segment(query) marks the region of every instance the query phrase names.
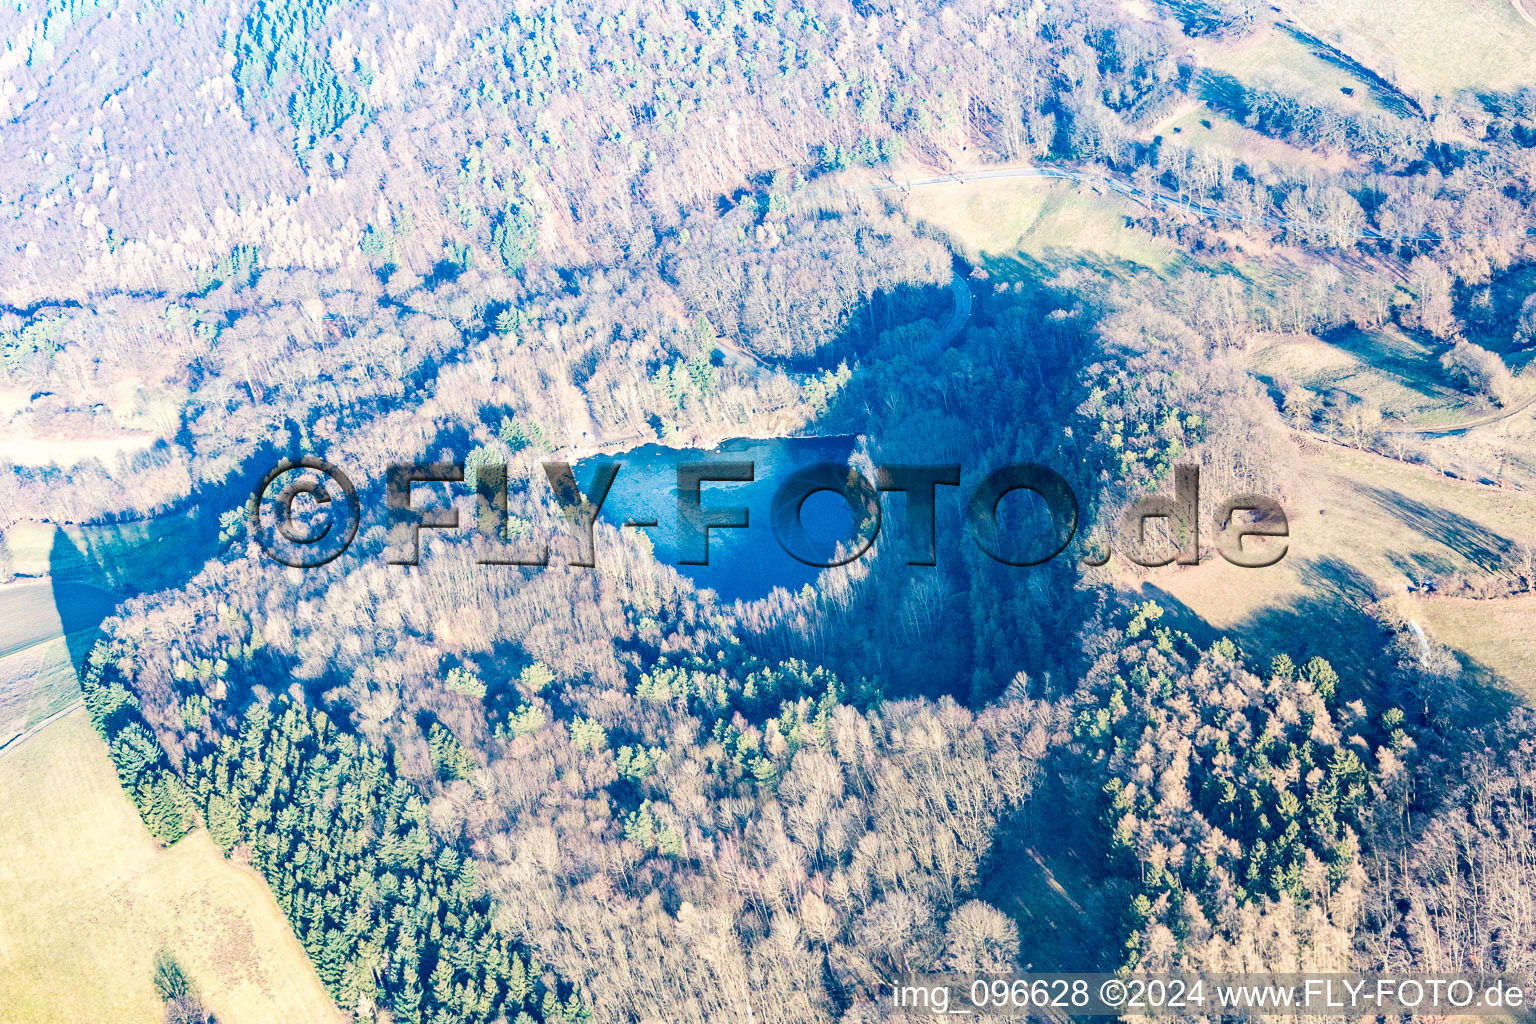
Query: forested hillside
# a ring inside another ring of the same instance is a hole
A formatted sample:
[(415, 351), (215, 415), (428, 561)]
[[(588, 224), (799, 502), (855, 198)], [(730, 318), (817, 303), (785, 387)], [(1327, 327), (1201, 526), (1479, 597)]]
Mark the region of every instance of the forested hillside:
[[(1287, 507), (1312, 479), (1303, 442), (1345, 446), (1415, 471), (1526, 490), (1536, 464), (1497, 446), (1453, 453), (1417, 420), (1423, 406), (1470, 421), (1524, 408), (1536, 318), (1536, 87), (1433, 92), (1268, 7), (1236, 0), (1126, 5), (1079, 0), (932, 5), (744, 0), (705, 6), (255, 1), (231, 6), (51, 4), (1, 14), (0, 323), (0, 527), (188, 513), (219, 540), (173, 590), (148, 588), (120, 605), (83, 669), (84, 703), (148, 829), (167, 844), (198, 828), (265, 879), (337, 1005), (360, 1020), (407, 1022), (875, 1021), (890, 981), (911, 970), (1529, 968), (1530, 723), (1348, 571), (1302, 548), (1311, 521), (1291, 526), (1312, 578), (1348, 595), (1242, 643), (1167, 598), (1168, 579), (1114, 551), (1124, 510), (1201, 466), (1199, 554), (1217, 560), (1227, 498), (1260, 492)], [(595, 566), (578, 563), (542, 463), (791, 434), (851, 436), (854, 466), (962, 463), (967, 487), (993, 467), (1029, 460), (1061, 472), (1080, 500), (1079, 534), (1063, 555), (1036, 567), (1004, 565), (947, 521), (936, 566), (911, 566), (894, 540), (798, 589), (729, 604), (656, 558), (643, 533), (597, 522)], [(419, 566), (387, 564), (384, 471), (392, 462), (469, 462), (458, 506), (469, 524), (475, 473), (507, 465), (509, 538), (555, 537), (548, 568), (489, 564), (471, 532), (432, 531)], [(283, 455), (346, 466), (369, 511), (349, 552), (319, 569), (285, 569), (264, 556), (245, 526), (249, 488)], [(980, 243), (912, 181), (990, 169), (1050, 171), (1040, 211)], [(1416, 511), (1466, 558), (1496, 547), (1486, 573), (1514, 579), (1515, 541), (1477, 536), (1467, 516)], [(1368, 391), (1292, 358), (1327, 347), (1393, 379)], [(1041, 930), (1033, 890), (1061, 892), (1074, 914)], [(1292, 55), (1301, 70), (1249, 74), (1238, 65), (1255, 51)], [(1366, 623), (1346, 645), (1326, 625), (1348, 614)]]

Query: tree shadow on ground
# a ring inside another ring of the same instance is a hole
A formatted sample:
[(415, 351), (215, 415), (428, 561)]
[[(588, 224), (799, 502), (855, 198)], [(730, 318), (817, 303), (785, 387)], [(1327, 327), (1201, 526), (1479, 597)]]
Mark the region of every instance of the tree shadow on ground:
[(1458, 729), (1467, 726), (1489, 726), (1506, 717), (1524, 702), (1520, 696), (1512, 692), (1493, 669), (1469, 654), (1458, 649), (1450, 648), (1460, 669), (1459, 675), (1452, 682), (1459, 695), (1459, 712), (1453, 726)]
[(836, 335), (813, 351), (774, 360), (785, 371), (794, 374), (805, 374), (834, 369), (843, 361), (850, 365), (880, 356), (878, 343), (883, 333), (926, 319), (942, 326), (948, 319), (953, 305), (952, 292), (946, 284), (905, 285), (889, 290), (877, 291), (849, 313)]
[(978, 262), (992, 285), (1003, 284), (1041, 293), (1061, 295), (1068, 290), (1060, 279), (1068, 274), (1085, 274), (1105, 282), (1126, 280), (1147, 275), (1163, 280), (1167, 276), (1142, 263), (1127, 257), (1062, 246), (1046, 246), (1037, 253), (1012, 252), (1006, 255), (986, 255)]
[(1524, 262), (1494, 273), (1486, 288), (1486, 297), (1482, 288), (1459, 287), (1455, 294), (1455, 311), (1459, 320), (1465, 324), (1468, 340), (1500, 355), (1511, 369), (1517, 372), (1529, 363), (1536, 351), (1529, 339), (1517, 338), (1516, 333), (1523, 304), (1531, 296), (1536, 294), (1536, 264)]
[[(1306, 562), (1298, 571), (1308, 593), (1278, 606), (1264, 608), (1231, 627), (1219, 630), (1169, 592), (1150, 586), (1164, 612), (1163, 623), (1188, 633), (1203, 649), (1224, 635), (1238, 643), (1254, 672), (1264, 673), (1275, 656), (1285, 653), (1298, 665), (1317, 655), (1326, 659), (1340, 675), (1340, 701), (1361, 700), (1373, 716), (1389, 707), (1403, 704), (1401, 672), (1390, 649), (1395, 637), (1365, 610), (1380, 597), (1368, 577), (1337, 558), (1330, 557)], [(1462, 670), (1455, 680), (1463, 710), (1456, 725), (1483, 725), (1510, 711), (1518, 701), (1493, 670), (1465, 653), (1453, 651)]]
[(1199, 73), (1197, 84), (1197, 96), (1214, 110), (1221, 112), (1240, 124), (1244, 122), (1250, 112), (1245, 86), (1234, 76), (1203, 68)]
[(198, 525), (199, 514), (170, 513), (171, 524), (131, 524), (131, 528), (103, 527), (72, 531), (56, 529), (48, 561), (55, 607), (76, 674), (82, 673), (88, 653), (100, 637), (99, 624), (115, 612), (119, 602), (136, 594), (183, 586), (213, 553), (217, 534), (216, 514), (208, 513), (214, 523)]
[(1064, 777), (1061, 764), (1048, 764), (1029, 803), (999, 826), (995, 844), (979, 872), (975, 895), (1013, 918), (1019, 924), (1020, 944), (1019, 962), (1026, 971), (1112, 971), (1120, 964), (1124, 912), (1133, 894), (1106, 862), (1107, 836), (1096, 815), (1101, 802), (1080, 791), (1087, 780)]
[(1404, 346), (1391, 344), (1390, 336), (1379, 332), (1367, 332), (1354, 328), (1346, 328), (1326, 333), (1321, 340), (1355, 357), (1366, 366), (1391, 375), (1407, 388), (1428, 399), (1467, 402), (1470, 396), (1445, 382), (1437, 360), (1431, 352), (1414, 353)]
[(263, 444), (241, 468), (221, 482), (204, 486), (171, 510), (143, 520), (55, 528), (48, 558), (48, 575), (52, 583), (55, 605), (77, 674), (83, 670), (84, 660), (100, 635), (98, 627), (126, 597), (184, 587), (220, 550), (220, 516), (228, 510), (242, 508), (260, 477), (278, 461), (275, 447)]
[(1387, 556), (1389, 561), (1411, 581), (1415, 584), (1421, 584), (1455, 572), (1457, 567), (1454, 561), (1448, 556), (1442, 556), (1419, 552), (1405, 554), (1391, 553)]
[(1418, 102), (1368, 65), (1362, 63), (1336, 47), (1292, 24), (1277, 24), (1278, 28), (1306, 47), (1314, 57), (1356, 78), (1367, 86), (1373, 99), (1394, 116), (1400, 118), (1424, 117), (1424, 113)]
[(1447, 508), (1427, 505), (1392, 489), (1356, 485), (1357, 490), (1400, 521), (1416, 530), (1425, 537), (1444, 545), (1472, 564), (1487, 571), (1496, 571), (1508, 562), (1515, 549), (1514, 542), (1472, 519)]
[(1327, 659), (1343, 677), (1355, 678), (1371, 690), (1384, 675), (1381, 653), (1391, 638), (1363, 608), (1378, 597), (1368, 578), (1340, 559), (1331, 557), (1304, 561), (1297, 571), (1307, 593), (1277, 606), (1263, 608), (1230, 628), (1217, 628), (1170, 593), (1155, 586), (1148, 587), (1165, 611), (1162, 622), (1187, 633), (1203, 648), (1224, 636), (1237, 641), (1255, 672), (1264, 672), (1275, 655), (1286, 654), (1299, 664), (1317, 655)]

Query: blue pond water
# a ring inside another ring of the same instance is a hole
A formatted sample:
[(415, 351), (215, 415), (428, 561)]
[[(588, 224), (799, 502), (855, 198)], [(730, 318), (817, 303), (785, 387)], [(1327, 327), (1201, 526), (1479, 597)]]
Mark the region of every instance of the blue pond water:
[[(711, 450), (669, 448), (653, 444), (619, 455), (588, 458), (576, 465), (576, 478), (585, 491), (600, 463), (616, 462), (621, 466), (602, 508), (601, 518), (615, 526), (651, 519), (658, 525), (639, 530), (651, 539), (658, 562), (673, 566), (700, 587), (713, 589), (725, 600), (753, 600), (767, 595), (776, 586), (794, 591), (814, 581), (820, 570), (796, 560), (784, 551), (776, 540), (769, 516), (773, 495), (786, 478), (801, 468), (821, 462), (846, 463), (855, 440), (848, 436), (730, 440)], [(705, 481), (701, 486), (702, 508), (744, 507), (749, 511), (746, 529), (709, 529), (708, 565), (679, 565), (679, 555), (687, 546), (686, 525), (679, 518), (677, 468), (680, 464), (752, 462), (753, 482)], [(854, 518), (846, 502), (836, 493), (820, 492), (805, 500), (800, 521), (810, 542), (827, 546), (854, 537)]]

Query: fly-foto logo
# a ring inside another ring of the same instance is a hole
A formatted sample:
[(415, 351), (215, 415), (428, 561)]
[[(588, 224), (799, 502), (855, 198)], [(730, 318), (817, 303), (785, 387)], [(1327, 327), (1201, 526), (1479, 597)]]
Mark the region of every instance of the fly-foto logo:
[[(789, 556), (811, 567), (841, 566), (864, 556), (879, 538), (884, 514), (882, 494), (898, 491), (905, 496), (905, 561), (912, 566), (936, 566), (939, 544), (938, 489), (962, 485), (960, 464), (879, 464), (872, 479), (848, 464), (820, 462), (800, 468), (784, 477), (774, 492), (769, 518), (774, 539)], [(250, 533), (267, 556), (289, 567), (310, 568), (329, 563), (350, 547), (363, 520), (363, 504), (349, 476), (333, 464), (308, 456), (284, 460), (262, 478), (246, 507)], [(987, 556), (1003, 565), (1038, 566), (1061, 555), (1078, 534), (1080, 507), (1075, 491), (1063, 476), (1047, 466), (1026, 461), (992, 469), (971, 486), (964, 511), (966, 531)], [(1119, 521), (1114, 543), (1081, 555), (1083, 564), (1104, 565), (1115, 551), (1140, 566), (1192, 565), (1202, 560), (1199, 466), (1176, 466), (1173, 495), (1149, 495), (1132, 504)], [(680, 565), (709, 565), (711, 531), (752, 529), (748, 507), (723, 503), (730, 484), (754, 482), (757, 466), (751, 461), (703, 460), (678, 464), (675, 479)], [(456, 531), (463, 527), (459, 507), (420, 507), (414, 490), (418, 485), (466, 483), (464, 462), (433, 462), (391, 465), (385, 475), (383, 503), (387, 527), (385, 561), (398, 565), (420, 564), (422, 530)], [(1217, 507), (1217, 552), (1228, 562), (1248, 569), (1276, 565), (1288, 552), (1289, 522), (1279, 502), (1265, 495), (1247, 493), (1229, 497)], [(476, 464), (472, 482), (474, 527), (488, 542), (478, 560), (485, 565), (549, 566), (550, 536), (512, 537), (507, 466), (493, 462)], [(597, 463), (583, 492), (571, 463), (542, 462), (541, 471), (575, 549), (565, 564), (580, 567), (596, 566), (595, 523), (624, 463), (616, 460)], [(819, 541), (804, 528), (805, 502), (822, 491), (839, 495), (848, 506), (856, 529), (836, 544)], [(1022, 536), (1004, 530), (998, 510), (1007, 496), (1021, 490), (1035, 494), (1044, 510), (1035, 529)], [(623, 524), (643, 529), (656, 526), (655, 520)]]

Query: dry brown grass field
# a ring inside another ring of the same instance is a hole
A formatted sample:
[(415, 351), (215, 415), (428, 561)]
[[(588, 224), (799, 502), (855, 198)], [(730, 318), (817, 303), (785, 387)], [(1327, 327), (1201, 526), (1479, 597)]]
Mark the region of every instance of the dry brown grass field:
[(1339, 170), (1352, 168), (1356, 162), (1346, 155), (1299, 148), (1246, 127), (1202, 104), (1176, 113), (1159, 124), (1152, 134), (1160, 135), (1166, 144), (1184, 145), (1245, 163), (1261, 173), (1265, 164), (1283, 168), (1312, 167)]
[(1455, 422), (1469, 417), (1467, 394), (1453, 386), (1438, 362), (1438, 353), (1421, 338), (1413, 337), (1392, 326), (1370, 332), (1351, 330), (1336, 332), (1325, 340), (1309, 336), (1267, 335), (1258, 339), (1248, 352), (1248, 368), (1266, 381), (1284, 377), (1319, 395), (1334, 389), (1375, 404), (1387, 419), (1425, 426)]
[(911, 215), (941, 228), (966, 250), (973, 261), (1004, 263), (1023, 259), (1055, 267), (1096, 262), (1105, 267), (1126, 263), (1159, 272), (1182, 259), (1176, 248), (1125, 227), (1125, 217), (1131, 207), (1118, 196), (1104, 196), (1087, 186), (1057, 180), (1024, 178), (974, 181), (915, 189), (906, 202)]
[[(1536, 29), (1511, 0), (1287, 0), (1280, 5), (1309, 31), (1329, 41), (1405, 89), (1429, 95), (1451, 96), (1460, 89), (1516, 89), (1536, 81)], [(1524, 10), (1530, 12), (1530, 0), (1525, 0)]]
[[(266, 885), (255, 873), (228, 861), (201, 830), (166, 850), (153, 841), (121, 788), (106, 747), (79, 706), (79, 686), (71, 654), (90, 642), (90, 636), (63, 636), (57, 604), (68, 602), (71, 617), (94, 618), (111, 606), (112, 596), (81, 583), (43, 579), (0, 585), (0, 895), (0, 1021), (4, 1024), (155, 1024), (163, 1014), (152, 987), (153, 958), (158, 950), (170, 950), (191, 977), (221, 1024), (323, 1024), (337, 1019), (335, 1009)], [(32, 730), (60, 710), (66, 714)]]
[(163, 1014), (152, 987), (153, 958), (159, 949), (172, 952), (222, 1024), (324, 1024), (340, 1018), (264, 882), (253, 872), (229, 863), (201, 830), (164, 850), (150, 837), (120, 787), (104, 746), (81, 709), (53, 722), (0, 755), (0, 939), (0, 1019), (7, 1024), (154, 1024)]
[(1317, 43), (1330, 44), (1329, 39), (1312, 42), (1284, 24), (1260, 25), (1255, 32), (1235, 42), (1203, 38), (1197, 51), (1203, 66), (1220, 75), (1228, 75), (1248, 85), (1269, 84), (1282, 86), (1289, 93), (1312, 98), (1343, 109), (1372, 112), (1393, 101), (1390, 92), (1349, 67)]
[(1528, 703), (1536, 705), (1536, 629), (1531, 628), (1536, 619), (1536, 595), (1525, 595), (1497, 601), (1481, 601), (1453, 598), (1414, 598), (1411, 602), (1412, 614), (1428, 633), (1445, 641), (1454, 640), (1462, 652), (1474, 652), (1480, 663), (1506, 683), (1509, 688)]
[[(1515, 545), (1536, 538), (1536, 496), (1524, 491), (1452, 479), (1428, 469), (1342, 446), (1299, 438), (1301, 491), (1286, 504), (1291, 536), (1285, 560), (1270, 569), (1241, 569), (1214, 557), (1195, 568), (1159, 570), (1143, 588), (1172, 598), (1209, 627), (1233, 636), (1255, 653), (1323, 654), (1345, 666), (1364, 670), (1379, 652), (1381, 638), (1362, 606), (1403, 591), (1408, 583), (1460, 574), (1480, 575), (1513, 565)], [(1426, 609), (1420, 623), (1430, 636), (1456, 650), (1478, 680), (1536, 696), (1536, 665), (1522, 657), (1527, 629), (1517, 627), (1529, 601), (1459, 601), (1436, 597), (1413, 601), (1414, 609)]]

